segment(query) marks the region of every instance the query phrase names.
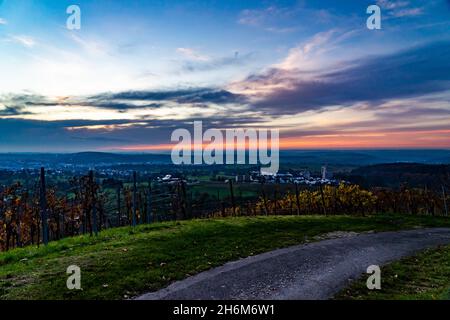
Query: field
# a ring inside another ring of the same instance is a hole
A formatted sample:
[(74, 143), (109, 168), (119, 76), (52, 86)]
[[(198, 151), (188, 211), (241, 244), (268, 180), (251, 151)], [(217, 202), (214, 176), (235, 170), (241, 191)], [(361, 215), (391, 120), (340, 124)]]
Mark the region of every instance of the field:
[[(52, 242), (46, 247), (26, 247), (0, 253), (0, 299), (126, 299), (145, 292), (155, 290), (167, 285), (172, 281), (181, 279), (229, 261), (279, 248), (314, 240), (314, 236), (333, 231), (382, 231), (414, 228), (420, 226), (427, 227), (450, 226), (449, 218), (388, 215), (375, 215), (367, 217), (333, 216), (287, 216), (245, 217), (166, 222), (139, 226), (135, 228), (125, 227), (106, 230), (100, 233), (97, 238), (84, 235)], [(77, 265), (81, 268), (82, 276), (81, 281), (83, 291), (69, 291), (66, 287), (67, 274), (66, 270), (69, 265)]]

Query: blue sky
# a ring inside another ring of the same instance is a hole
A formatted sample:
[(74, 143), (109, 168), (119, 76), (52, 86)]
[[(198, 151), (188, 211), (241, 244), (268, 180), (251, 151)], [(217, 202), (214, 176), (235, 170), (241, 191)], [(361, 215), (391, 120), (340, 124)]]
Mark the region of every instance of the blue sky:
[[(450, 147), (450, 71), (450, 2), (442, 0), (264, 1), (106, 1), (0, 0), (0, 144), (0, 151), (151, 150), (169, 143), (171, 130), (189, 126), (193, 120), (203, 120), (207, 126), (219, 128), (238, 127), (272, 127), (281, 129), (282, 146), (289, 148), (373, 148)], [(382, 30), (366, 29), (366, 8), (373, 3), (382, 8)], [(81, 8), (81, 30), (66, 29), (66, 8), (73, 3)]]

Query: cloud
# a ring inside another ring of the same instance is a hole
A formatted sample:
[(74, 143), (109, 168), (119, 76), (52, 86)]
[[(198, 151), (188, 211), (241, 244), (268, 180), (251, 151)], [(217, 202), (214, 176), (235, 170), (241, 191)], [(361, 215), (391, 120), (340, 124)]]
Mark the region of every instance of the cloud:
[(253, 53), (248, 53), (243, 55), (239, 55), (239, 52), (236, 51), (232, 56), (218, 57), (211, 57), (200, 53), (190, 48), (177, 48), (177, 52), (184, 56), (187, 60), (182, 62), (181, 70), (185, 72), (199, 72), (210, 71), (220, 69), (225, 67), (234, 66), (241, 66), (248, 62), (253, 57)]
[[(163, 91), (126, 91), (114, 93), (103, 93), (91, 96), (50, 97), (34, 94), (16, 94), (0, 95), (0, 106), (8, 106), (8, 111), (0, 109), (0, 116), (28, 115), (34, 112), (33, 108), (39, 108), (37, 112), (42, 113), (48, 108), (57, 108), (59, 112), (65, 112), (68, 117), (70, 111), (76, 112), (76, 109), (80, 109), (80, 112), (86, 112), (85, 116), (89, 116), (89, 112), (96, 113), (100, 109), (112, 110), (110, 112), (120, 112), (125, 114), (131, 111), (136, 111), (141, 114), (145, 111), (151, 114), (153, 110), (165, 108), (164, 112), (170, 112), (170, 108), (186, 108), (186, 111), (193, 108), (202, 107), (206, 112), (210, 109), (212, 105), (242, 104), (246, 102), (245, 97), (219, 88), (192, 88), (188, 89), (183, 89)], [(109, 116), (118, 116), (108, 112)]]
[(290, 25), (286, 25), (289, 21), (294, 15), (297, 11), (292, 8), (282, 8), (274, 6), (270, 6), (262, 9), (246, 9), (241, 11), (238, 18), (237, 23), (241, 25), (260, 28), (267, 32), (280, 33), (289, 33), (298, 30), (297, 26)]
[(397, 1), (383, 0), (378, 0), (377, 3), (381, 8), (387, 11), (388, 15), (399, 18), (402, 17), (410, 17), (422, 15), (424, 12), (424, 7), (415, 7), (411, 6), (410, 2), (401, 0)]
[(326, 49), (333, 46), (324, 46), (325, 44), (329, 44), (332, 38), (337, 32), (337, 30), (333, 29), (328, 31), (318, 33), (309, 40), (302, 44), (290, 50), (288, 56), (279, 64), (274, 67), (282, 69), (306, 68), (311, 66), (316, 61), (318, 56), (324, 53), (328, 49)]
[(47, 98), (41, 95), (24, 93), (22, 94), (4, 94), (0, 95), (0, 105), (8, 106), (15, 109), (22, 109), (29, 104), (37, 104), (42, 105), (51, 102)]
[(0, 95), (0, 107), (3, 105), (5, 109), (0, 109), (0, 116), (17, 116), (28, 115), (32, 114), (29, 107), (40, 106), (48, 107), (62, 105), (70, 106), (71, 104), (62, 98), (53, 99), (51, 98), (36, 94), (26, 93), (22, 93), (18, 94), (6, 94)]
[(80, 36), (74, 33), (69, 33), (70, 38), (89, 54), (95, 56), (104, 56), (108, 54), (108, 50), (105, 44), (95, 40), (87, 39), (83, 38)]
[(163, 104), (154, 103), (137, 105), (136, 104), (128, 103), (123, 103), (111, 101), (94, 101), (90, 102), (84, 102), (80, 104), (86, 106), (91, 106), (99, 108), (112, 109), (124, 111), (131, 109), (155, 109), (159, 108), (163, 106)]
[(450, 106), (448, 102), (449, 94), (446, 99), (443, 95), (432, 95), (434, 97), (405, 99), (389, 101), (374, 108), (369, 105), (357, 104), (343, 108), (333, 108), (324, 113), (312, 112), (302, 114), (299, 118), (303, 120), (296, 125), (283, 131), (283, 138), (290, 138), (294, 141), (306, 141), (302, 138), (312, 139), (313, 143), (328, 143), (328, 145), (344, 145), (350, 141), (355, 139), (373, 147), (376, 141), (379, 146), (388, 145), (400, 147), (397, 138), (402, 137), (403, 142), (413, 147), (415, 142), (420, 146), (426, 146), (425, 140), (430, 139), (435, 143), (442, 141), (443, 145), (448, 145), (448, 141), (444, 142), (450, 134)]
[(253, 53), (249, 53), (244, 55), (239, 55), (239, 52), (235, 52), (234, 56), (223, 57), (214, 59), (210, 59), (206, 61), (188, 61), (184, 63), (182, 67), (183, 71), (192, 72), (201, 72), (215, 70), (222, 68), (233, 66), (240, 66), (244, 65), (250, 61), (254, 55)]
[(424, 13), (424, 9), (422, 8), (413, 8), (409, 9), (403, 9), (392, 13), (393, 16), (398, 17), (406, 17), (422, 15)]
[(238, 19), (238, 23), (242, 25), (253, 26), (260, 26), (270, 15), (275, 13), (278, 10), (274, 7), (269, 7), (265, 9), (256, 10), (252, 10), (248, 9), (242, 11)]
[(162, 91), (127, 91), (116, 93), (108, 93), (97, 95), (90, 97), (90, 101), (100, 101), (103, 103), (108, 103), (108, 101), (120, 100), (151, 101), (168, 101), (182, 104), (187, 103), (212, 103), (219, 104), (236, 103), (242, 101), (243, 97), (241, 96), (222, 89), (202, 88), (195, 88), (191, 89), (185, 89)]
[(383, 0), (378, 0), (377, 3), (382, 9), (392, 10), (394, 9), (403, 8), (409, 5), (409, 1), (401, 1)]
[(295, 113), (310, 110), (317, 110), (330, 106), (341, 106), (361, 102), (368, 102), (374, 104), (390, 99), (420, 96), (450, 90), (450, 42), (437, 42), (386, 55), (369, 57), (337, 65), (329, 69), (311, 73), (304, 73), (300, 70), (273, 68), (264, 73), (253, 75), (237, 85), (245, 91), (256, 100), (253, 105), (258, 108), (262, 108), (276, 114)]
[(23, 107), (17, 106), (9, 107), (11, 106), (5, 106), (2, 108), (0, 108), (0, 116), (15, 116), (29, 114), (29, 112), (23, 110)]
[(192, 60), (199, 61), (207, 61), (211, 59), (207, 56), (199, 53), (193, 49), (189, 48), (177, 48), (177, 50), (176, 51), (186, 57)]
[(33, 48), (36, 44), (36, 42), (32, 37), (24, 35), (13, 35), (9, 37), (10, 41), (20, 44), (25, 47), (29, 48)]
[(65, 129), (71, 125), (77, 125), (91, 123), (95, 122), (81, 121), (41, 121), (17, 119), (0, 119), (0, 134), (3, 139), (0, 139), (0, 150), (4, 152), (41, 151), (45, 151), (66, 152), (84, 150), (107, 146), (113, 146), (118, 144), (135, 143), (136, 140), (132, 139), (132, 136), (125, 136), (105, 135), (101, 133), (95, 132), (87, 134), (83, 132), (74, 132)]
[(0, 25), (4, 25), (8, 24), (7, 20), (5, 20), (5, 19), (0, 17)]
[(0, 117), (0, 150), (11, 152), (31, 152), (36, 151), (61, 152), (111, 148), (133, 145), (154, 145), (170, 143), (170, 138), (172, 131), (181, 127), (192, 131), (193, 120), (202, 120), (205, 129), (210, 128), (226, 128), (258, 123), (260, 119), (242, 114), (234, 114), (228, 115), (218, 114), (209, 118), (201, 116), (181, 120), (171, 119), (123, 120), (73, 120), (43, 121), (20, 119), (5, 119)]
[[(67, 125), (66, 129), (76, 133), (85, 132), (101, 132), (113, 135), (117, 132), (121, 132), (120, 136), (132, 131), (134, 135), (139, 136), (145, 135), (150, 127), (155, 129), (158, 124), (163, 123), (166, 128), (194, 120), (212, 121), (216, 124), (230, 125), (242, 123), (257, 123), (260, 119), (258, 113), (248, 111), (244, 98), (221, 89), (199, 88), (167, 91), (129, 91), (114, 93), (105, 93), (92, 96), (48, 97), (30, 94), (0, 95), (0, 120), (9, 119), (52, 122)], [(127, 140), (132, 138), (131, 132)]]

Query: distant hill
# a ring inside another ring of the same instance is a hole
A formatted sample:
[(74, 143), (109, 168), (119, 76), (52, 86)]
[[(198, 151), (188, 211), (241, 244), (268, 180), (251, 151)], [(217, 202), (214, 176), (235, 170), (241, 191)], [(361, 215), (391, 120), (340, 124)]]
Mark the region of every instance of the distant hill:
[[(406, 162), (411, 163), (434, 164), (450, 164), (450, 150), (296, 150), (292, 151), (280, 151), (280, 164), (284, 167), (288, 167), (292, 164), (301, 165), (321, 165), (325, 164), (337, 166), (347, 166), (351, 168), (362, 166), (386, 163), (402, 163)], [(126, 164), (172, 164), (170, 154), (130, 153), (81, 152), (79, 153), (62, 154), (40, 153), (0, 153), (0, 168), (35, 168), (41, 166), (48, 166), (55, 167), (67, 165), (82, 166), (92, 166)]]
[(434, 165), (414, 163), (394, 163), (392, 164), (382, 164), (369, 166), (365, 166), (352, 170), (351, 173), (341, 175), (342, 178), (361, 185), (365, 187), (375, 187), (373, 186), (398, 188), (403, 184), (412, 187), (426, 188), (439, 190), (444, 185), (449, 187), (450, 179), (450, 165)]
[(170, 163), (170, 155), (154, 154), (122, 154), (114, 153), (92, 152), (80, 152), (82, 153), (66, 154), (62, 154), (57, 156), (57, 161), (74, 164), (89, 164), (93, 163), (97, 164), (104, 163)]
[(280, 152), (281, 158), (280, 163), (297, 163), (302, 162), (307, 164), (312, 163), (318, 163), (334, 165), (345, 165), (354, 166), (371, 165), (387, 163), (411, 163), (434, 164), (450, 164), (450, 150), (335, 150), (325, 151), (313, 150), (301, 150), (297, 151), (284, 151)]
[(170, 164), (171, 162), (170, 155), (165, 154), (127, 154), (115, 153), (93, 152), (80, 152), (82, 153), (64, 154), (18, 153), (0, 154), (0, 168), (34, 168), (42, 166), (47, 166), (56, 167), (68, 165), (81, 166), (94, 166), (103, 165), (126, 164)]

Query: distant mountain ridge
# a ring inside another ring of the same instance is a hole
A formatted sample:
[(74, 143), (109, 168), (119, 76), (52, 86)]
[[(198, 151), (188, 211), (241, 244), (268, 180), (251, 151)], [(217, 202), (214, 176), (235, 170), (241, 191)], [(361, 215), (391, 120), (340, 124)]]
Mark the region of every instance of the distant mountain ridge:
[(88, 166), (106, 164), (139, 164), (143, 163), (156, 164), (170, 164), (171, 162), (170, 155), (158, 154), (125, 154), (117, 153), (95, 152), (81, 152), (79, 153), (64, 154), (36, 153), (16, 153), (0, 154), (0, 168), (22, 167), (29, 167), (31, 168), (43, 165), (48, 165), (52, 166), (61, 165)]
[[(319, 164), (361, 166), (389, 163), (404, 163), (441, 164), (450, 164), (450, 150), (291, 150), (293, 151), (282, 150), (280, 153), (280, 164), (285, 166), (291, 164)], [(60, 153), (0, 153), (0, 168), (14, 168), (21, 167), (32, 168), (44, 165), (49, 165), (53, 167), (59, 165), (86, 166), (124, 164), (172, 164), (170, 154), (132, 153), (85, 152), (64, 154)]]
[(99, 163), (144, 163), (151, 162), (166, 163), (170, 161), (170, 155), (164, 154), (128, 154), (116, 153), (94, 152), (81, 152), (78, 153), (59, 155), (58, 158), (59, 161), (64, 161), (70, 163), (76, 164)]
[(450, 150), (438, 149), (423, 150), (419, 149), (415, 150), (406, 150), (327, 150), (283, 151), (280, 153), (281, 157), (280, 161), (287, 163), (300, 160), (306, 163), (313, 163), (315, 162), (340, 165), (354, 165), (358, 166), (391, 163), (412, 163), (435, 164), (450, 164)]

